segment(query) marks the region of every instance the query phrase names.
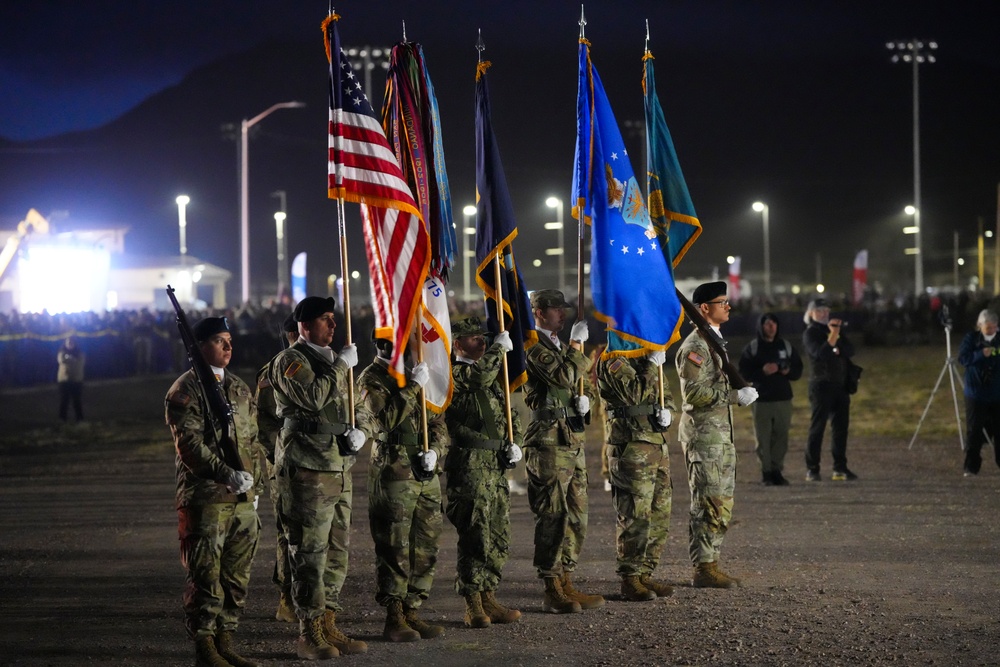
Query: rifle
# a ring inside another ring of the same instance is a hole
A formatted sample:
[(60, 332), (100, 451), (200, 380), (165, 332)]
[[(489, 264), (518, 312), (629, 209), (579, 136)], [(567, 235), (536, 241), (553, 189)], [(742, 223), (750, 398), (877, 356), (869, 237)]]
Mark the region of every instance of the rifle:
[(696, 306), (687, 299), (680, 290), (675, 288), (676, 293), (684, 311), (703, 339), (722, 361), (722, 368), (729, 380), (732, 387), (738, 389), (752, 385), (740, 375), (737, 367), (728, 360), (728, 356), (719, 338), (710, 326)]
[(245, 471), (235, 438), (235, 428), (232, 410), (221, 383), (216, 377), (202, 354), (186, 316), (175, 296), (175, 290), (168, 284), (166, 291), (176, 313), (176, 323), (193, 369), (206, 397), (211, 417), (221, 431), (219, 445), (223, 460), (228, 466), (237, 471)]

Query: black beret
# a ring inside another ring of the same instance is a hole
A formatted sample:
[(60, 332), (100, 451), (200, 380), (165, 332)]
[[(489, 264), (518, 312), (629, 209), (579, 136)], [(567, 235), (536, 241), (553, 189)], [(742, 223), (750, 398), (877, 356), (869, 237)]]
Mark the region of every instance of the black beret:
[(293, 314), (289, 314), (285, 319), (282, 324), (282, 332), (287, 333), (298, 333), (298, 328), (297, 323)]
[(298, 303), (294, 311), (293, 315), (296, 322), (310, 321), (316, 319), (326, 313), (335, 311), (335, 300), (331, 297), (308, 296)]
[(724, 296), (727, 291), (727, 283), (723, 281), (716, 281), (699, 285), (694, 291), (692, 298), (693, 304), (701, 304), (706, 303), (720, 296)]
[(817, 298), (812, 300), (808, 306), (808, 310), (811, 310), (819, 308), (830, 308), (828, 301), (824, 298)]
[(192, 328), (192, 332), (197, 342), (204, 342), (218, 334), (231, 331), (228, 325), (227, 318), (223, 317), (206, 317), (195, 323)]

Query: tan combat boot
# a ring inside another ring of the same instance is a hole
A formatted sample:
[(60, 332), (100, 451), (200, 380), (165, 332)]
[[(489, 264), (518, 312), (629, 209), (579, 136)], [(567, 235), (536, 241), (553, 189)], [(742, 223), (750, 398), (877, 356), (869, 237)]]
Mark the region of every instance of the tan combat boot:
[(233, 667), (230, 663), (218, 653), (213, 636), (200, 636), (195, 639), (196, 659), (196, 667)]
[(623, 575), (621, 579), (621, 593), (626, 600), (635, 602), (640, 601), (648, 601), (656, 599), (657, 595), (655, 592), (647, 588), (641, 581), (639, 575)]
[(464, 622), (467, 627), (479, 629), (491, 627), (491, 618), (484, 610), (480, 592), (476, 592), (465, 595), (466, 609), (464, 617)]
[(507, 624), (515, 622), (519, 620), (521, 616), (521, 611), (506, 607), (502, 605), (497, 601), (494, 591), (483, 591), (480, 593), (483, 611), (490, 617), (491, 622), (499, 624)]
[(717, 562), (698, 563), (692, 582), (693, 587), (698, 588), (714, 588), (727, 589), (739, 586), (739, 580), (735, 578), (730, 577), (717, 568)]
[(298, 658), (305, 660), (324, 660), (340, 656), (338, 649), (327, 642), (324, 632), (324, 617), (320, 615), (308, 620), (299, 620), (300, 633), (296, 648)]
[(406, 642), (417, 641), (421, 639), (419, 632), (409, 626), (403, 612), (403, 608), (402, 601), (394, 599), (387, 604), (387, 615), (384, 628), (383, 637), (389, 641), (394, 642)]
[(651, 574), (646, 573), (640, 576), (641, 583), (648, 589), (654, 592), (659, 597), (670, 597), (674, 592), (674, 588), (667, 583), (658, 581), (652, 578)]
[(599, 595), (586, 594), (576, 590), (573, 586), (570, 573), (564, 573), (561, 578), (561, 584), (563, 592), (569, 598), (579, 603), (582, 610), (588, 610), (602, 607), (605, 603), (605, 599)]
[(443, 626), (426, 623), (418, 617), (417, 609), (408, 607), (404, 605), (404, 617), (407, 625), (419, 634), (421, 639), (430, 639), (438, 637), (444, 634), (445, 629)]
[(543, 608), (545, 612), (560, 614), (567, 613), (577, 613), (581, 611), (581, 605), (577, 602), (567, 597), (562, 588), (559, 578), (555, 577), (544, 577), (545, 589)]
[(260, 667), (260, 664), (247, 659), (239, 655), (234, 648), (233, 633), (228, 631), (220, 631), (215, 638), (215, 642), (218, 654), (234, 667)]
[(290, 594), (286, 592), (281, 592), (278, 605), (275, 615), (275, 619), (282, 622), (291, 623), (298, 621), (294, 608), (294, 605), (292, 600)]
[(326, 610), (323, 617), (324, 621), (324, 634), (326, 639), (329, 644), (337, 649), (341, 655), (353, 655), (366, 653), (368, 647), (365, 641), (351, 639), (336, 627), (336, 612), (330, 610)]

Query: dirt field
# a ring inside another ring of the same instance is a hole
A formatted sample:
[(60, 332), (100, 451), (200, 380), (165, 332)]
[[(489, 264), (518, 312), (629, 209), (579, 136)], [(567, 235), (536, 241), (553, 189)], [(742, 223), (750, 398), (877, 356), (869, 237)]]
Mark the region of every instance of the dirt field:
[[(688, 490), (679, 446), (672, 449), (674, 504), (670, 538), (660, 567), (677, 588), (675, 596), (646, 603), (621, 602), (614, 570), (614, 515), (599, 476), (598, 431), (592, 431), (590, 530), (578, 576), (585, 588), (609, 597), (605, 608), (564, 617), (541, 613), (541, 586), (531, 567), (532, 519), (524, 497), (513, 498), (513, 546), (500, 597), (526, 613), (519, 624), (472, 631), (462, 626), (463, 601), (454, 592), (455, 532), (445, 532), (435, 588), (425, 613), (448, 626), (443, 638), (398, 646), (381, 641), (382, 611), (373, 601), (373, 545), (368, 531), (364, 463), (355, 468), (355, 518), (342, 628), (370, 643), (368, 655), (339, 658), (357, 665), (727, 665), (994, 665), (1000, 663), (997, 580), (998, 527), (993, 512), (1000, 477), (989, 450), (980, 476), (964, 480), (947, 381), (913, 450), (906, 449), (944, 357), (939, 350), (867, 351), (858, 359), (867, 369), (854, 409), (858, 427), (849, 444), (850, 467), (862, 478), (852, 483), (829, 482), (829, 449), (824, 449), (824, 482), (804, 483), (805, 383), (798, 383), (793, 441), (786, 468), (791, 487), (762, 487), (754, 455), (748, 410), (739, 410), (738, 449), (740, 459), (734, 519), (724, 547), (724, 568), (744, 580), (744, 587), (733, 592), (691, 589), (686, 524)], [(193, 664), (193, 650), (183, 631), (180, 593), (183, 575), (178, 558), (173, 492), (173, 450), (162, 420), (162, 398), (172, 377), (88, 384), (85, 399), (89, 423), (66, 427), (55, 424), (55, 386), (3, 394), (0, 435), (0, 665), (131, 665), (145, 667)], [(267, 665), (294, 665), (294, 627), (272, 620), (277, 594), (270, 580), (274, 531), (267, 499), (261, 501), (262, 547), (255, 562), (250, 600), (238, 637), (246, 655)], [(903, 406), (886, 401), (895, 394), (893, 362), (919, 376)]]

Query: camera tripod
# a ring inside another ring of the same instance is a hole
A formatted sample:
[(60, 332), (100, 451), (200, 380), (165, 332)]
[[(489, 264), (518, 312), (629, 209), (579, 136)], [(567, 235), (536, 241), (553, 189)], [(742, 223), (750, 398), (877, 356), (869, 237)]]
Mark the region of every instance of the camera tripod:
[(932, 392), (907, 449), (911, 449), (933, 402), (936, 394), (946, 373), (948, 373), (949, 377), (959, 437), (960, 447), (964, 452), (964, 437), (956, 390), (956, 381), (964, 388), (960, 374), (956, 368), (957, 362), (956, 358), (952, 356), (951, 339), (951, 330), (952, 326), (950, 321), (946, 321), (944, 325), (946, 340), (946, 350), (947, 356)]

